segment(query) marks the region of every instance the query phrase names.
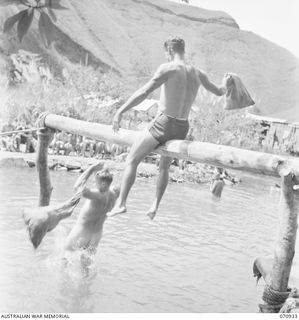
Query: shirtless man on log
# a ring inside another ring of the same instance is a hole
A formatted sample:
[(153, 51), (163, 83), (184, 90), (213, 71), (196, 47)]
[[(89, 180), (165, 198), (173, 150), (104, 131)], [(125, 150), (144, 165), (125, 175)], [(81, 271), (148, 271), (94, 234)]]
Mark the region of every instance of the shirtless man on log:
[[(161, 92), (158, 112), (154, 120), (148, 128), (140, 134), (140, 138), (136, 140), (130, 150), (123, 176), (119, 198), (114, 208), (106, 215), (109, 217), (126, 212), (126, 203), (129, 192), (135, 180), (136, 176), (137, 167), (142, 160), (159, 145), (173, 139), (185, 139), (189, 128), (188, 118), (191, 107), (196, 97), (200, 85), (217, 96), (223, 95), (226, 91), (224, 83), (219, 87), (212, 83), (204, 72), (185, 62), (184, 56), (185, 50), (185, 44), (183, 39), (179, 38), (171, 38), (164, 43), (165, 54), (168, 62), (160, 66), (150, 81), (134, 93), (116, 113), (113, 120), (113, 129), (118, 132), (122, 114), (143, 101), (152, 92), (161, 86)], [(158, 209), (160, 202), (168, 184), (169, 172), (169, 166), (172, 160), (171, 158), (162, 156), (160, 160), (159, 171), (159, 176), (157, 181), (156, 196), (147, 214), (151, 220), (154, 218)]]

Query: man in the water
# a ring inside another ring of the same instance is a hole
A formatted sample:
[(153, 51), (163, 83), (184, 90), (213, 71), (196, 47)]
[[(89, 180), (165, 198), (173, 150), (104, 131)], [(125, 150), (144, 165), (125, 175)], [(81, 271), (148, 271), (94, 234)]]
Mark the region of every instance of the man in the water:
[[(184, 58), (185, 50), (185, 44), (183, 39), (179, 38), (173, 38), (168, 40), (164, 44), (165, 54), (168, 61), (160, 66), (150, 81), (134, 93), (116, 113), (113, 120), (113, 129), (118, 132), (122, 114), (140, 103), (152, 92), (161, 86), (161, 91), (159, 109), (155, 118), (148, 129), (143, 131), (133, 145), (128, 156), (121, 185), (120, 196), (113, 210), (106, 215), (109, 217), (126, 212), (126, 205), (127, 197), (136, 177), (137, 167), (142, 160), (159, 145), (171, 139), (185, 139), (189, 128), (188, 118), (191, 107), (201, 84), (204, 88), (218, 96), (225, 94), (225, 84), (219, 87), (212, 83), (204, 72), (187, 63)], [(157, 181), (156, 196), (147, 214), (152, 219), (154, 218), (168, 183), (169, 173), (169, 166), (172, 160), (170, 157), (161, 157), (159, 167), (159, 176)]]
[[(114, 187), (110, 188), (113, 177), (108, 169), (103, 169), (104, 162), (102, 161), (88, 168), (77, 180), (74, 186), (75, 189), (82, 192), (82, 197), (87, 198), (80, 212), (75, 225), (66, 239), (65, 249), (68, 250), (85, 249), (91, 253), (95, 253), (102, 235), (103, 225), (106, 219), (106, 213), (112, 209), (119, 194), (118, 188)], [(85, 186), (86, 182), (93, 173), (95, 173), (95, 178), (96, 186), (93, 190)], [(83, 191), (79, 190), (83, 187)]]

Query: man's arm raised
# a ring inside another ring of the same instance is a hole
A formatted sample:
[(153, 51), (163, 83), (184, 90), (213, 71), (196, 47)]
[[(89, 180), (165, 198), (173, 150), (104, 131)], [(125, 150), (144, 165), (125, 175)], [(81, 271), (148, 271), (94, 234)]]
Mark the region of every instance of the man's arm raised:
[(226, 92), (226, 88), (224, 84), (223, 84), (220, 86), (219, 87), (214, 84), (210, 81), (208, 77), (203, 71), (199, 70), (196, 71), (198, 71), (198, 75), (201, 83), (204, 87), (207, 90), (213, 93), (218, 96), (221, 96), (225, 94)]
[(87, 181), (93, 172), (103, 169), (105, 162), (103, 161), (99, 161), (99, 162), (91, 166), (81, 174), (75, 183), (74, 188), (77, 192), (81, 191), (82, 192), (84, 191)]
[(142, 87), (135, 92), (117, 111), (114, 117), (113, 122), (113, 130), (117, 131), (119, 128), (119, 124), (123, 113), (127, 111), (135, 106), (139, 104), (144, 100), (145, 100), (148, 95), (156, 89), (160, 87), (163, 83), (165, 83), (169, 75), (169, 69), (166, 64), (162, 64), (157, 70), (152, 78)]

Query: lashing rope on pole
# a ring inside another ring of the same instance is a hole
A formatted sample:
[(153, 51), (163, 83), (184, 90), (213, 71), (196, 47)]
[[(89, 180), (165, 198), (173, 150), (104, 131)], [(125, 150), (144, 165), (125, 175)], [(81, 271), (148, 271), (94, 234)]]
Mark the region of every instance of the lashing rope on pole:
[(289, 288), (286, 292), (282, 292), (274, 290), (270, 285), (266, 285), (264, 291), (262, 299), (267, 303), (271, 305), (276, 305), (283, 304), (285, 301), (289, 296), (291, 292), (291, 291)]
[(27, 129), (17, 130), (5, 132), (1, 132), (0, 135), (1, 136), (9, 135), (18, 133), (31, 132), (38, 131), (46, 128), (44, 127), (38, 127), (40, 128), (35, 128)]
[(264, 291), (262, 299), (266, 302), (266, 305), (259, 305), (261, 309), (265, 310), (267, 312), (278, 312), (283, 306), (287, 299), (296, 295), (297, 293), (297, 289), (295, 288), (292, 289), (288, 288), (287, 292), (282, 292), (274, 290), (270, 285), (266, 285)]

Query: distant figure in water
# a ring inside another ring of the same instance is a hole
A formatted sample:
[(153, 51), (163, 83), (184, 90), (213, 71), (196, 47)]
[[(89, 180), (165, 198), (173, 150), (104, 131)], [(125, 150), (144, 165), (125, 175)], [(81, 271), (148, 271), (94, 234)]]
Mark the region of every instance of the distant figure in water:
[[(116, 186), (109, 188), (113, 179), (113, 176), (108, 169), (97, 171), (103, 167), (102, 162), (99, 163), (90, 167), (79, 177), (74, 186), (75, 190), (78, 191), (84, 185), (82, 192), (82, 197), (87, 199), (86, 200), (80, 212), (75, 225), (66, 239), (65, 248), (67, 250), (74, 251), (72, 250), (82, 249), (86, 250), (90, 253), (95, 253), (103, 232), (103, 225), (107, 217), (106, 214), (112, 209), (119, 194), (119, 190)], [(86, 183), (92, 173), (95, 173), (96, 188), (91, 189), (85, 186)]]
[(225, 178), (228, 179), (229, 177), (229, 176), (225, 169), (219, 167), (215, 167), (215, 172), (213, 176), (211, 181), (210, 190), (215, 197), (220, 198), (225, 184), (224, 180)]
[(224, 169), (220, 167), (216, 167), (215, 170), (213, 177), (212, 177), (210, 186), (210, 190), (215, 198), (213, 199), (218, 199), (218, 201), (221, 197), (224, 186), (225, 185), (231, 186), (234, 185), (241, 183), (241, 179), (236, 178), (230, 174)]

